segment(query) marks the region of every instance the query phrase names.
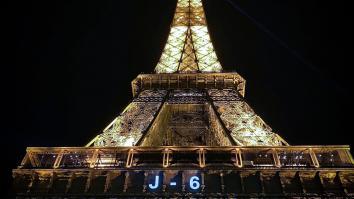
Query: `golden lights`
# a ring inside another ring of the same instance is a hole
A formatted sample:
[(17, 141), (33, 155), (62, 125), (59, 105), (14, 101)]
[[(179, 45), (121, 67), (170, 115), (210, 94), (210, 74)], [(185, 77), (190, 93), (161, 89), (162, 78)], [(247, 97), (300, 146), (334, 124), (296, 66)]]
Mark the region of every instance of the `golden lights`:
[(179, 0), (177, 6), (169, 37), (158, 64), (154, 70), (158, 73), (173, 73), (177, 72), (182, 73), (205, 72), (220, 72), (222, 68), (214, 49), (209, 35), (206, 23), (205, 16), (201, 0)]

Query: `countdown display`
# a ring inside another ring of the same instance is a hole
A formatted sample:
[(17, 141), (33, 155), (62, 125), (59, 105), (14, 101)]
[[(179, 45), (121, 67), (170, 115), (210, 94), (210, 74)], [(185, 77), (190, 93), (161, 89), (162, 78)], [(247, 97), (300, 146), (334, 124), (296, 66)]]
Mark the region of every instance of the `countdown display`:
[[(241, 192), (240, 187), (241, 180), (238, 172), (232, 172), (232, 171), (221, 174), (221, 172), (214, 171), (192, 170), (147, 170), (143, 171), (127, 171), (120, 174), (117, 178), (122, 177), (122, 185), (125, 180), (125, 190), (114, 185), (110, 188), (117, 190), (121, 190), (125, 193), (196, 193), (215, 193), (228, 192), (232, 193), (237, 192)], [(251, 184), (257, 184), (256, 182)]]
[[(84, 194), (88, 196), (113, 196), (117, 198), (128, 197), (132, 198), (146, 196), (171, 198), (198, 196), (239, 198), (251, 194), (259, 194), (262, 198), (265, 194), (270, 198), (284, 194), (308, 197), (308, 193), (316, 193), (343, 194), (343, 190), (353, 193), (350, 181), (353, 177), (353, 164), (349, 156), (344, 156), (350, 152), (347, 148), (339, 149), (309, 147), (305, 148), (299, 147), (292, 147), (286, 149), (280, 148), (271, 149), (267, 148), (245, 148), (237, 150), (222, 151), (216, 148), (186, 150), (165, 148), (156, 150), (146, 149), (124, 150), (118, 153), (113, 149), (97, 149), (90, 151), (86, 149), (46, 149), (28, 149), (28, 153), (17, 170), (13, 170), (15, 192), (24, 196), (41, 193), (65, 195), (66, 194)], [(97, 164), (88, 164), (87, 160), (93, 160), (97, 155)], [(85, 155), (80, 154), (83, 150)], [(334, 166), (331, 162), (335, 162)]]
[(179, 171), (172, 172), (174, 171), (168, 171), (166, 172), (148, 172), (151, 174), (148, 174), (147, 179), (147, 184), (148, 190), (152, 192), (159, 191), (163, 189), (170, 191), (182, 191), (182, 190), (186, 191), (195, 192), (200, 190), (202, 182), (201, 181), (201, 176), (200, 172), (196, 171), (178, 172)]

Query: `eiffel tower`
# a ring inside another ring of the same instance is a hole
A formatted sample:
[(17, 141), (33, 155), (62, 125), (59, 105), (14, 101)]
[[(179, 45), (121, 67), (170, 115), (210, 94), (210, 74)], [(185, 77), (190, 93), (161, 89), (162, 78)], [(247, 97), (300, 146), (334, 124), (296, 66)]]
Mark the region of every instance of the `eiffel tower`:
[(348, 146), (291, 146), (278, 134), (273, 131), (254, 111), (244, 99), (246, 81), (237, 73), (223, 72), (209, 35), (202, 0), (178, 0), (169, 36), (162, 54), (153, 74), (140, 74), (132, 82), (133, 100), (106, 128), (84, 147), (27, 148), (27, 153), (18, 168), (13, 170), (14, 184), (18, 198), (104, 198), (169, 197), (260, 198), (338, 197), (343, 198), (354, 196), (354, 162)]

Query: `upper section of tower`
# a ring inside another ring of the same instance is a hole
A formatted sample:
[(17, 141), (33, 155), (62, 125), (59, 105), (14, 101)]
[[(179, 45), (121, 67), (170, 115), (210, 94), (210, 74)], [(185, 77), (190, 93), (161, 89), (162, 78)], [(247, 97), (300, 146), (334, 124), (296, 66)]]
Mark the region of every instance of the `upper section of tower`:
[(160, 59), (155, 69), (156, 73), (195, 73), (199, 72), (203, 73), (208, 72), (219, 72), (223, 69), (219, 62), (212, 43), (209, 34), (202, 2), (201, 0), (178, 0), (178, 1), (169, 36), (167, 42)]

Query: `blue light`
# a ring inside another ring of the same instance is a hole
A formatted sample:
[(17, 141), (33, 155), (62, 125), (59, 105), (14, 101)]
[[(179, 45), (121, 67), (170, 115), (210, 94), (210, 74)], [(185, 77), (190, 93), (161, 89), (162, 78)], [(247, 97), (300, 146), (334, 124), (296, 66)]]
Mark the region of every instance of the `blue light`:
[(190, 179), (189, 184), (191, 189), (196, 190), (200, 188), (200, 184), (199, 179), (200, 181), (199, 177), (195, 176), (192, 176)]
[(152, 189), (157, 189), (159, 186), (159, 176), (157, 176), (159, 175), (155, 176), (155, 183), (153, 184), (149, 184), (149, 188)]

